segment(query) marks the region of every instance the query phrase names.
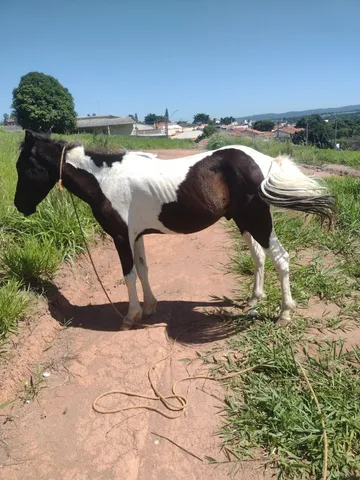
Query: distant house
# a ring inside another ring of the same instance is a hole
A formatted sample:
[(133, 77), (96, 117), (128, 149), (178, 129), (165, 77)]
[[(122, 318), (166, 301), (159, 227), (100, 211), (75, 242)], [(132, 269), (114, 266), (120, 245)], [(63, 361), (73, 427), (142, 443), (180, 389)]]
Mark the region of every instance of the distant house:
[(94, 116), (78, 117), (77, 119), (76, 126), (78, 133), (95, 133), (111, 135), (131, 135), (135, 122), (132, 118), (128, 117), (121, 117), (110, 115), (105, 116)]
[(290, 138), (296, 133), (305, 130), (302, 128), (297, 128), (290, 126), (284, 126), (274, 130), (273, 134), (275, 138), (282, 140), (292, 139)]
[(7, 119), (6, 122), (4, 120), (3, 128), (8, 131), (21, 131), (22, 129), (17, 123), (16, 119), (12, 117), (11, 117)]
[[(179, 125), (168, 122), (168, 135), (171, 136), (172, 136), (183, 131), (183, 128), (180, 126)], [(166, 132), (166, 126), (165, 122), (158, 122), (155, 124), (155, 128), (159, 130), (163, 133), (165, 134)]]
[(246, 128), (246, 129), (238, 131), (238, 135), (242, 135), (248, 137), (256, 139), (266, 140), (266, 141), (274, 137), (272, 132), (267, 132), (257, 130), (250, 128)]

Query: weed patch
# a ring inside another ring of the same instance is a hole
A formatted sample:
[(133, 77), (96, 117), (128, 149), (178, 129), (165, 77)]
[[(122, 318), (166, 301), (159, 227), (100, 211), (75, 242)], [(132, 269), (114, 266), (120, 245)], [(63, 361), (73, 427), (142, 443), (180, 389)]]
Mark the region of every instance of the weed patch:
[(29, 292), (19, 288), (22, 286), (17, 280), (12, 279), (0, 286), (0, 341), (4, 340), (6, 335), (15, 331), (18, 321), (22, 320), (26, 315), (33, 299)]
[[(359, 478), (360, 470), (360, 346), (346, 352), (342, 338), (327, 341), (325, 336), (317, 338), (309, 328), (340, 330), (356, 328), (360, 313), (359, 291), (360, 251), (359, 179), (344, 177), (326, 179), (327, 184), (338, 200), (338, 211), (331, 230), (321, 229), (317, 219), (283, 211), (274, 211), (275, 228), (280, 240), (291, 255), (291, 287), (297, 303), (305, 306), (311, 297), (338, 304), (341, 308), (339, 316), (317, 319), (296, 317), (288, 328), (280, 328), (274, 325), (281, 301), (281, 293), (277, 274), (268, 259), (265, 266), (266, 274), (265, 286), (267, 297), (256, 306), (259, 321), (249, 322), (249, 316), (233, 314), (232, 318), (240, 332), (228, 342), (228, 356), (239, 361), (220, 360), (216, 362), (216, 372), (225, 373), (261, 364), (261, 368), (234, 378), (230, 383), (225, 407), (226, 421), (221, 432), (224, 449), (233, 461), (255, 457), (259, 451), (267, 457), (266, 463), (275, 467), (279, 479), (305, 479), (322, 478), (324, 463), (324, 445), (322, 421), (311, 393), (299, 368), (300, 361), (317, 396), (325, 423), (329, 448), (328, 457), (328, 479), (346, 480)], [(249, 295), (253, 280), (253, 263), (235, 225), (230, 222), (229, 230), (236, 246), (229, 267), (231, 272), (241, 275), (235, 304)]]
[(343, 479), (356, 478), (360, 470), (360, 380), (358, 375), (360, 348), (348, 353), (344, 352), (341, 340), (319, 344), (315, 354), (311, 354), (307, 348), (304, 325), (293, 324), (290, 330), (280, 329), (269, 323), (259, 323), (250, 327), (248, 331), (237, 336), (230, 344), (234, 351), (242, 353), (241, 367), (262, 364), (262, 368), (234, 379), (231, 383), (231, 392), (226, 401), (227, 422), (222, 430), (223, 444), (236, 459), (251, 457), (260, 448), (268, 455), (268, 462), (277, 467), (279, 479), (321, 478), (324, 459), (323, 432), (321, 420), (312, 396), (301, 374), (295, 357), (299, 358), (317, 395), (325, 421), (329, 447), (328, 463), (329, 479)]

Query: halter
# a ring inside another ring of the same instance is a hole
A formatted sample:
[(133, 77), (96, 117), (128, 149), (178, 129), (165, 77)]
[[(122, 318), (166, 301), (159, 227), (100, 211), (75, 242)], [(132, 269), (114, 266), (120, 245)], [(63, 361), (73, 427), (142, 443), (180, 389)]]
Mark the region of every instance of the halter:
[(62, 179), (63, 167), (65, 155), (66, 145), (62, 148), (59, 170), (59, 175), (58, 188), (61, 193), (63, 189), (62, 184)]

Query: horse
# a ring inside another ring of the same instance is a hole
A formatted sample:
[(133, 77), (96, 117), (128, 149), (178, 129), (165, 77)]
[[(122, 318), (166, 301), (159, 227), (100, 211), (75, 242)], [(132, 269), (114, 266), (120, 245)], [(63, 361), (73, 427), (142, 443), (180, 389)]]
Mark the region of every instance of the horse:
[[(133, 151), (118, 153), (106, 153), (88, 149), (78, 143), (70, 144), (63, 140), (54, 140), (45, 135), (26, 130), (16, 165), (18, 178), (14, 202), (15, 208), (25, 216), (34, 215), (37, 206), (60, 179), (66, 189), (89, 205), (95, 218), (106, 233), (112, 237), (119, 256), (128, 295), (128, 312), (119, 329), (124, 330), (130, 329), (145, 316), (155, 313), (157, 301), (151, 290), (145, 253), (143, 236), (147, 234), (189, 234), (203, 230), (223, 218), (234, 221), (252, 255), (255, 273), (252, 294), (247, 303), (247, 308), (253, 308), (264, 295), (264, 265), (267, 254), (278, 270), (282, 294), (281, 311), (276, 323), (280, 325), (288, 324), (295, 305), (291, 294), (290, 281), (289, 255), (276, 237), (270, 206), (314, 214), (331, 221), (335, 211), (336, 199), (320, 182), (302, 173), (289, 156), (281, 155), (275, 158), (265, 155), (254, 149), (243, 145), (232, 145), (171, 160), (162, 160), (150, 153)], [(143, 292), (143, 307), (139, 301), (136, 286), (137, 274), (140, 279)]]

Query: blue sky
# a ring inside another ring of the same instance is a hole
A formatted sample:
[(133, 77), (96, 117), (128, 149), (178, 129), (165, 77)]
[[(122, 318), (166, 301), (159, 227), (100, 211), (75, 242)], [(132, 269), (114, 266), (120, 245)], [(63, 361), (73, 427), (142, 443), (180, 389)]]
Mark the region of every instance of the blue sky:
[(0, 115), (10, 111), (13, 88), (17, 86), (21, 76), (31, 71), (38, 71), (55, 76), (74, 96), (76, 110), (80, 116), (88, 113), (125, 115), (136, 112), (140, 118), (149, 113), (163, 114), (167, 106), (170, 115), (177, 110), (172, 120), (191, 119), (196, 112), (204, 112), (216, 117), (231, 115), (238, 116), (260, 113), (360, 104), (360, 0), (146, 0), (0, 0), (0, 33), (2, 41), (0, 71)]

